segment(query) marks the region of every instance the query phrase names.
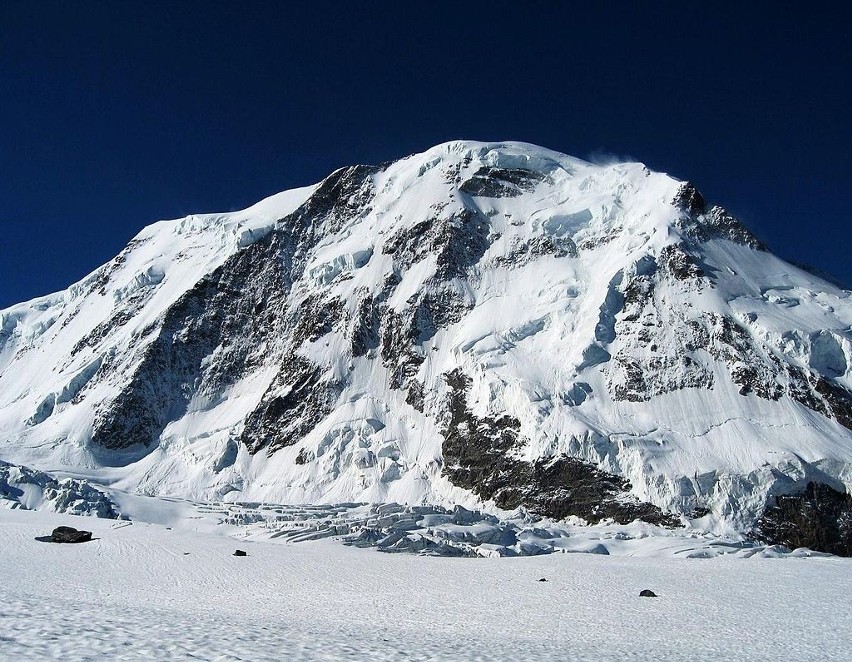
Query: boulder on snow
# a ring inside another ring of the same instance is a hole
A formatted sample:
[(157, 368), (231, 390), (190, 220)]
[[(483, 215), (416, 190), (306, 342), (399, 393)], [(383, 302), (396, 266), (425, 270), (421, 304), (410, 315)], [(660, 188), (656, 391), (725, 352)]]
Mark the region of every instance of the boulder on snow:
[(245, 557), (248, 554), (243, 550), (237, 549), (233, 554), (233, 556)]
[(62, 526), (53, 529), (51, 536), (51, 541), (58, 543), (78, 543), (87, 542), (92, 539), (92, 533), (88, 531), (84, 531), (78, 530), (72, 527)]
[(645, 589), (640, 592), (640, 597), (658, 597), (654, 592), (648, 589)]

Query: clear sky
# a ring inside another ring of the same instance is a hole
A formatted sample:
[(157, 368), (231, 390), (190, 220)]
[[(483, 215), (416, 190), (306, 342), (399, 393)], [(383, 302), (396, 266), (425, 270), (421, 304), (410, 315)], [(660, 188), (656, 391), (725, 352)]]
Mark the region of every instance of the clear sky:
[(706, 197), (738, 214), (781, 257), (814, 265), (852, 284), (852, 127), (852, 40), (842, 3), (808, 3), (584, 2), (449, 3), (307, 2), (50, 2), (3, 0), (0, 11), (0, 307), (66, 287), (116, 254), (144, 226), (158, 219), (242, 208), (276, 191), (315, 182), (343, 164), (385, 162), (454, 138), (527, 141), (583, 158), (603, 153), (640, 160), (652, 168), (695, 181)]

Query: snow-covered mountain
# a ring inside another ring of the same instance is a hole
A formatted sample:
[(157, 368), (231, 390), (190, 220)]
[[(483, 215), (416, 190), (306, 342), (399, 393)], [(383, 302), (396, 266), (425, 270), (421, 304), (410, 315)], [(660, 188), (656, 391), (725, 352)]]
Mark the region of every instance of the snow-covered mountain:
[(710, 531), (748, 531), (775, 495), (802, 491), (810, 480), (847, 491), (852, 485), (852, 293), (779, 259), (723, 208), (708, 205), (693, 186), (635, 163), (596, 165), (523, 143), (450, 142), (391, 164), (339, 169), (319, 184), (273, 196), (242, 212), (193, 216), (146, 227), (117, 257), (69, 289), (0, 311), (0, 457), (7, 461), (95, 476), (125, 490), (202, 499), (320, 503), (354, 501), (459, 504), (509, 510), (522, 506), (543, 516), (671, 522), (679, 515)]

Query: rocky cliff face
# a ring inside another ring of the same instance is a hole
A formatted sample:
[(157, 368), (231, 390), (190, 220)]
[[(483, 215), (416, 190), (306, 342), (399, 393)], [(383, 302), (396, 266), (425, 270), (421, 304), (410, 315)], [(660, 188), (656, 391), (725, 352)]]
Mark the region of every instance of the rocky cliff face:
[(774, 257), (750, 231), (721, 207), (708, 205), (695, 187), (631, 163), (600, 167), (529, 145), (453, 142), (386, 166), (342, 168), (315, 186), (278, 195), (242, 212), (162, 222), (146, 229), (115, 259), (66, 291), (0, 312), (0, 423), (6, 433), (0, 451), (5, 460), (93, 467), (113, 465), (128, 489), (204, 498), (329, 502), (358, 500), (457, 503), (506, 509), (522, 507), (546, 516), (674, 523), (683, 517), (706, 529), (749, 531), (776, 495), (804, 490), (810, 480), (852, 486), (852, 305), (850, 293)]
[(759, 520), (753, 534), (756, 539), (776, 544), (783, 544), (791, 549), (805, 547), (842, 556), (852, 556), (852, 497), (849, 493), (836, 490), (829, 485), (810, 482), (802, 493), (778, 496)]

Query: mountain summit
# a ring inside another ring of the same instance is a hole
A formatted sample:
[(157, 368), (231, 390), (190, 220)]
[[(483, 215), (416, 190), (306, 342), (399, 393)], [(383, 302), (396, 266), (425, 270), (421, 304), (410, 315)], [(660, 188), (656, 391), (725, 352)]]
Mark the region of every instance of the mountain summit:
[(239, 213), (199, 215), (144, 228), (117, 257), (65, 291), (0, 311), (0, 456), (44, 469), (69, 467), (104, 476), (120, 487), (144, 493), (210, 499), (298, 502), (383, 501), (453, 503), (596, 521), (642, 519), (667, 525), (688, 517), (708, 531), (749, 531), (776, 495), (802, 492), (811, 481), (847, 491), (852, 485), (852, 298), (849, 292), (779, 259), (724, 208), (709, 205), (694, 186), (634, 163), (596, 165), (527, 144), (456, 141), (381, 167), (343, 167), (316, 185), (279, 194)]

